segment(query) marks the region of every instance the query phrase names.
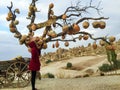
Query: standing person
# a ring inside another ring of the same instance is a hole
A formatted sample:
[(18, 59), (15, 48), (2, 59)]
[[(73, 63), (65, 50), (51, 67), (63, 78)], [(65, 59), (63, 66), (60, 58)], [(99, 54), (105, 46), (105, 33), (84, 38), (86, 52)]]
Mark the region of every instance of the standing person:
[(40, 65), (39, 57), (41, 53), (41, 50), (37, 48), (37, 46), (35, 42), (35, 38), (31, 38), (29, 44), (28, 43), (29, 48), (28, 46), (28, 51), (31, 52), (31, 59), (29, 65), (29, 70), (31, 70), (31, 78), (32, 90), (37, 90), (35, 87), (35, 80), (36, 82), (35, 78), (36, 80), (36, 75), (37, 71), (41, 70), (40, 69), (41, 63)]

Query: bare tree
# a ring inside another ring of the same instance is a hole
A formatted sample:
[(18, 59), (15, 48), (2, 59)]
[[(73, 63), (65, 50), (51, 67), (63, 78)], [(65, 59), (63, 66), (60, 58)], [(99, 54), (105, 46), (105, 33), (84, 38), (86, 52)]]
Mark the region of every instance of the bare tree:
[[(30, 20), (30, 22), (27, 26), (29, 33), (26, 35), (22, 35), (17, 28), (17, 26), (19, 23), (18, 19), (17, 21), (16, 18), (16, 14), (18, 14), (20, 13), (19, 9), (12, 10), (13, 6), (13, 4), (11, 1), (11, 6), (6, 7), (9, 9), (8, 15), (6, 19), (11, 22), (9, 26), (10, 30), (14, 35), (16, 39), (17, 37), (20, 43), (21, 44), (25, 44), (27, 47), (27, 45), (29, 42), (29, 40), (30, 36), (34, 36), (34, 32), (37, 30), (43, 29), (44, 28), (42, 35), (37, 37), (36, 42), (37, 42), (37, 46), (40, 48), (46, 49), (47, 47), (47, 43), (52, 41), (56, 41), (56, 44), (53, 46), (59, 47), (59, 42), (57, 41), (63, 41), (65, 42), (65, 46), (68, 46), (70, 41), (76, 42), (76, 38), (77, 39), (81, 40), (82, 37), (85, 41), (86, 40), (89, 38), (90, 38), (96, 41), (97, 40), (103, 40), (101, 41), (100, 41), (102, 46), (104, 41), (106, 43), (105, 46), (107, 50), (111, 51), (111, 47), (110, 49), (111, 46), (112, 48), (113, 53), (115, 50), (112, 44), (115, 40), (115, 37), (108, 37), (110, 38), (106, 37), (108, 36), (100, 37), (95, 38), (92, 34), (85, 31), (81, 31), (80, 28), (79, 24), (83, 23), (82, 24), (83, 28), (85, 29), (89, 28), (90, 23), (87, 21), (89, 20), (93, 21), (92, 25), (95, 30), (97, 28), (104, 29), (106, 26), (105, 20), (110, 19), (107, 17), (108, 18), (102, 17), (96, 17), (98, 18), (92, 17), (84, 17), (82, 16), (83, 12), (85, 14), (89, 13), (89, 9), (94, 9), (92, 10), (96, 11), (99, 15), (102, 9), (101, 7), (100, 9), (100, 1), (97, 6), (95, 6), (92, 4), (92, 0), (90, 0), (89, 4), (85, 6), (81, 6), (80, 3), (80, 1), (75, 4), (77, 5), (72, 5), (66, 8), (64, 12), (60, 15), (55, 15), (53, 10), (54, 6), (54, 4), (53, 3), (49, 4), (48, 10), (48, 14), (47, 16), (48, 20), (43, 22), (37, 23), (35, 23), (36, 16), (36, 12), (37, 14), (39, 12), (36, 6), (36, 2), (39, 0), (32, 0), (31, 4), (29, 5), (29, 9), (27, 18), (25, 18)], [(68, 35), (72, 36), (76, 35), (75, 36), (77, 35), (77, 37), (73, 37), (72, 39), (68, 39), (64, 38)], [(53, 28), (57, 28), (61, 29), (61, 32), (57, 33)], [(97, 46), (97, 45), (95, 42), (93, 45), (94, 50)], [(62, 37), (61, 39), (57, 37)], [(74, 20), (74, 24), (73, 22)], [(109, 45), (109, 49), (108, 48)], [(114, 59), (116, 59), (115, 57)], [(105, 21), (102, 21), (103, 20)]]

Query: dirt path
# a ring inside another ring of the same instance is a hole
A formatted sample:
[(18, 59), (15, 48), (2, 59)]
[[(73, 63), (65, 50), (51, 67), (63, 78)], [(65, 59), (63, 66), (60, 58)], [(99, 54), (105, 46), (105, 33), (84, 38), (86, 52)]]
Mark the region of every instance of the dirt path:
[[(54, 62), (50, 64), (47, 66), (42, 67), (41, 69), (41, 73), (44, 74), (49, 72), (50, 73), (55, 74), (53, 75), (58, 75), (62, 73), (62, 75), (63, 73), (65, 77), (74, 77), (79, 75), (83, 73), (85, 69), (87, 69), (91, 67), (92, 68), (94, 68), (94, 70), (97, 70), (97, 67), (102, 64), (102, 63), (106, 61), (106, 56), (86, 56), (84, 57), (76, 57), (72, 59), (62, 61)], [(67, 62), (71, 62), (74, 68), (75, 67), (79, 70), (67, 70), (62, 68), (65, 67), (66, 67)]]
[[(42, 79), (41, 81), (37, 80), (36, 85), (36, 86), (38, 89), (39, 90), (120, 90), (120, 76), (103, 76), (101, 77), (90, 77), (84, 78), (64, 79)], [(30, 83), (27, 87), (23, 88), (8, 88), (0, 89), (1, 90), (31, 90), (31, 86)]]

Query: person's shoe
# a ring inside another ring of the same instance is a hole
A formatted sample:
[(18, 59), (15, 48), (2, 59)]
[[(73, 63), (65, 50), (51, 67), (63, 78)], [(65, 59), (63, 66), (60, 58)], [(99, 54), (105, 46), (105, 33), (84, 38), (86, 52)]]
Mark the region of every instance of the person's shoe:
[(35, 89), (31, 89), (34, 90), (39, 90), (37, 88), (33, 88)]
[(36, 87), (35, 90), (38, 90)]

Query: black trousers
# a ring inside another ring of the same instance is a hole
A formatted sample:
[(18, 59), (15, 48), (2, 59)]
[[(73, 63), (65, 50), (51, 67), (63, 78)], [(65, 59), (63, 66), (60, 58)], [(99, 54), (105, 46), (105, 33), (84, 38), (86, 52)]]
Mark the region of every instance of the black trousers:
[(31, 71), (31, 78), (32, 90), (35, 90), (35, 83), (36, 75), (36, 71)]

